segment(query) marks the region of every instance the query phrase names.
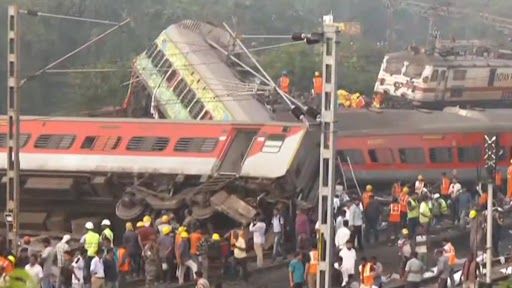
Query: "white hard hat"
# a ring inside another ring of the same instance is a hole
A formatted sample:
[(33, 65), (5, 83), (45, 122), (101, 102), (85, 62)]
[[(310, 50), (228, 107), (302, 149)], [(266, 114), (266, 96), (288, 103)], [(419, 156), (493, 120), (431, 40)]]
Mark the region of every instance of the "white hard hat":
[(433, 195), (433, 198), (436, 199), (440, 197), (441, 196), (437, 193)]
[(111, 224), (109, 220), (107, 219), (103, 219), (101, 223), (101, 225), (103, 225), (110, 226)]
[(88, 221), (85, 225), (85, 228), (91, 230), (89, 229), (94, 229), (94, 225), (93, 223), (89, 221), (89, 223)]

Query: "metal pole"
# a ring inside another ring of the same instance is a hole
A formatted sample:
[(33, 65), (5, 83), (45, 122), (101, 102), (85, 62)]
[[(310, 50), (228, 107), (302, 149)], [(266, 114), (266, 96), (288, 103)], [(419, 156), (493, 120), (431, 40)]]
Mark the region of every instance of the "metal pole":
[(9, 129), (7, 137), (7, 169), (6, 176), (7, 180), (6, 191), (6, 209), (4, 215), (6, 225), (7, 237), (7, 247), (16, 254), (19, 226), (18, 218), (20, 199), (20, 176), (19, 147), (19, 141), (20, 121), (19, 117), (20, 111), (20, 100), (19, 89), (20, 85), (19, 78), (19, 46), (20, 42), (19, 31), (19, 12), (17, 4), (8, 6), (8, 27), (7, 76), (7, 107), (8, 125)]
[(320, 160), (319, 190), (318, 217), (320, 225), (319, 246), (319, 273), (317, 273), (317, 287), (331, 288), (331, 275), (333, 259), (332, 251), (333, 245), (333, 200), (336, 182), (335, 177), (335, 156), (334, 135), (335, 113), (337, 109), (336, 92), (336, 40), (339, 29), (334, 25), (332, 15), (324, 16), (324, 23), (323, 30), (324, 34), (323, 53), (323, 86), (321, 116), (321, 137)]
[(488, 187), (487, 211), (487, 229), (486, 240), (487, 244), (486, 251), (486, 284), (491, 285), (492, 281), (492, 237), (493, 215), (493, 185), (492, 180), (489, 180)]

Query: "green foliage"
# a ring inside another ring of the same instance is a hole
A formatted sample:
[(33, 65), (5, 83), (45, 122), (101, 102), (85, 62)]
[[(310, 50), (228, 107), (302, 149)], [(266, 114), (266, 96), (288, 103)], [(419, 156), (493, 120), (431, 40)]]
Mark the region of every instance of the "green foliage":
[[(127, 86), (120, 85), (129, 80), (129, 71), (133, 57), (142, 52), (161, 31), (171, 24), (184, 19), (196, 19), (216, 24), (227, 23), (240, 33), (253, 34), (288, 34), (299, 31), (308, 32), (320, 30), (322, 15), (332, 12), (337, 21), (360, 21), (363, 28), (362, 39), (342, 39), (340, 52), (342, 65), (338, 75), (339, 85), (349, 90), (371, 93), (384, 52), (375, 43), (386, 40), (387, 14), (382, 1), (378, 0), (151, 0), (13, 0), (0, 2), (0, 23), (6, 23), (7, 5), (16, 2), (22, 7), (51, 13), (120, 21), (128, 17), (133, 21), (123, 28), (111, 34), (101, 41), (58, 65), (55, 69), (78, 68), (119, 68), (118, 72), (55, 74), (45, 74), (25, 84), (22, 89), (22, 112), (29, 114), (75, 114), (80, 111), (95, 109), (107, 105), (119, 105), (126, 93)], [(88, 23), (22, 15), (22, 73), (24, 77), (38, 70), (106, 30), (108, 26)], [(315, 70), (319, 70), (321, 61), (320, 46), (297, 45), (256, 53), (259, 59), (272, 77), (277, 78), (282, 70), (289, 70), (292, 75), (295, 89), (305, 91), (311, 90), (311, 78)], [(403, 10), (395, 12), (396, 41), (393, 46), (397, 49), (404, 48), (412, 42), (423, 44), (426, 36), (427, 22), (425, 18)], [(443, 37), (454, 35), (458, 38), (484, 38), (505, 39), (504, 35), (474, 19), (446, 20), (442, 17), (440, 24)], [(456, 0), (457, 6), (509, 16), (512, 9), (512, 0)], [(6, 29), (0, 24), (0, 95), (5, 95), (5, 81)], [(246, 44), (257, 46), (276, 43), (271, 41), (255, 40)], [(0, 101), (0, 111), (5, 110), (5, 101)]]
[(9, 282), (6, 288), (34, 288), (38, 287), (36, 283), (32, 277), (23, 269), (15, 269), (9, 276)]

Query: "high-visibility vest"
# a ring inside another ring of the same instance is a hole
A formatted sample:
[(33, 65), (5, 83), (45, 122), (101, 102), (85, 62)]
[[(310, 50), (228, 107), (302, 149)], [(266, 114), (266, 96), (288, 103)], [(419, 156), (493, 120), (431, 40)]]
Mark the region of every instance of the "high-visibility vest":
[(400, 204), (398, 203), (391, 203), (390, 205), (389, 222), (392, 223), (399, 223), (400, 221)]
[(512, 198), (512, 165), (508, 167), (507, 174), (507, 198)]
[(372, 107), (375, 108), (381, 108), (383, 103), (383, 96), (380, 92), (379, 94), (375, 95), (373, 100)]
[[(130, 261), (130, 257), (128, 257), (127, 250), (124, 248), (119, 248), (117, 252), (118, 252), (118, 270), (121, 272), (129, 272), (131, 263)], [(124, 260), (124, 264), (123, 262)]]
[(318, 271), (318, 263), (319, 259), (318, 250), (313, 250), (309, 252), (310, 260), (308, 273), (316, 275)]
[(392, 196), (397, 197), (395, 198), (400, 198), (400, 196), (402, 189), (401, 185), (399, 183), (395, 183), (394, 185), (393, 183), (392, 192)]
[(0, 256), (0, 265), (4, 267), (5, 271), (5, 272), (7, 275), (13, 272), (14, 271), (14, 267), (11, 261), (10, 262), (7, 258)]
[(482, 194), (479, 199), (479, 204), (480, 206), (484, 206), (486, 205), (488, 200), (488, 196), (487, 192), (486, 192)]
[(503, 184), (503, 175), (501, 171), (499, 170), (497, 170), (495, 176), (495, 180), (496, 186), (501, 187)]
[(419, 207), (418, 202), (412, 199), (409, 199), (409, 203), (411, 203), (412, 204), (410, 210), (409, 208), (408, 213), (407, 215), (408, 219), (413, 218), (418, 218), (419, 216)]
[(449, 211), (448, 210), (448, 206), (445, 200), (443, 199), (439, 199), (440, 207), (440, 211), (442, 215), (447, 215)]
[(362, 204), (364, 209), (366, 209), (367, 206), (370, 200), (370, 195), (374, 194), (373, 193), (368, 191), (364, 191), (366, 192), (363, 192), (362, 199)]
[(456, 256), (456, 252), (455, 249), (451, 243), (447, 243), (443, 248), (443, 250), (444, 256), (448, 257), (449, 266), (450, 265), (455, 265), (457, 260)]
[(408, 194), (404, 193), (403, 192), (400, 196), (400, 209), (401, 213), (406, 213), (408, 210), (408, 206), (407, 204), (409, 200), (409, 198)]
[(313, 79), (313, 88), (314, 96), (321, 96), (323, 88), (323, 80), (321, 76), (315, 76)]
[(279, 78), (279, 89), (283, 91), (284, 93), (289, 94), (290, 92), (289, 85), (290, 87), (290, 80), (288, 76), (287, 76), (284, 75)]
[(443, 178), (442, 176), (441, 189), (441, 194), (447, 196), (450, 194), (449, 191), (450, 186), (451, 182), (449, 178), (445, 176)]
[(425, 224), (429, 222), (432, 216), (428, 203), (425, 201), (420, 204), (419, 213), (419, 222), (423, 224)]
[(87, 255), (91, 257), (95, 257), (99, 247), (100, 238), (99, 234), (96, 233), (92, 231), (88, 231), (86, 235), (85, 236), (85, 240), (84, 247), (87, 251)]
[(101, 234), (101, 237), (102, 239), (105, 238), (109, 239), (113, 245), (114, 238), (114, 235), (111, 229), (110, 228), (106, 228)]
[(373, 264), (371, 263), (366, 263), (363, 268), (363, 273), (362, 280), (363, 284), (368, 287), (372, 287), (374, 283), (374, 276), (372, 272)]

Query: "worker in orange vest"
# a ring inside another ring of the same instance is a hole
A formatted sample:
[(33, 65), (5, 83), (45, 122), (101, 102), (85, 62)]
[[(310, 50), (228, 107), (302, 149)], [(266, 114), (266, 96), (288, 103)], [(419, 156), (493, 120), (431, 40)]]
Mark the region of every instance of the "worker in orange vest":
[(353, 94), (351, 98), (352, 106), (352, 108), (361, 109), (363, 109), (366, 105), (364, 97), (358, 93), (354, 94)]
[(456, 264), (457, 263), (456, 252), (455, 248), (447, 238), (444, 238), (442, 241), (443, 249), (442, 247), (443, 253), (443, 255), (447, 257), (448, 259), (448, 263), (452, 268), (450, 271), (449, 279), (452, 284), (452, 286), (455, 286), (453, 271), (454, 273), (453, 268)]
[(384, 100), (383, 94), (381, 93), (376, 93), (374, 96), (373, 100), (372, 107), (373, 108), (379, 109), (382, 108)]
[(362, 201), (363, 209), (366, 209), (368, 204), (370, 200), (370, 195), (373, 195), (373, 189), (372, 185), (368, 185), (366, 186), (366, 190), (362, 195)]
[(323, 85), (323, 80), (321, 75), (320, 72), (316, 71), (313, 78), (313, 96), (315, 97), (320, 96), (322, 95)]
[(442, 172), (441, 187), (440, 185), (441, 194), (445, 200), (446, 201), (450, 199), (450, 193), (449, 189), (451, 184), (451, 179), (447, 176), (446, 172)]
[(393, 233), (391, 237), (392, 240), (398, 237), (399, 235), (401, 220), (400, 204), (397, 197), (393, 197), (392, 202), (390, 205), (390, 209), (388, 221), (392, 229), (392, 233)]
[(409, 189), (407, 186), (403, 188), (403, 189), (399, 199), (400, 203), (400, 209), (401, 221), (402, 227), (406, 227), (407, 225), (407, 215), (408, 209), (409, 195)]
[(127, 277), (131, 272), (131, 261), (126, 248), (123, 244), (122, 247), (121, 245), (117, 250), (117, 259), (119, 275), (119, 287), (124, 287), (125, 284), (126, 286)]
[(290, 79), (288, 75), (287, 71), (283, 71), (281, 76), (278, 81), (278, 86), (280, 90), (289, 95), (291, 91), (290, 90)]
[(402, 191), (402, 187), (401, 182), (400, 180), (397, 180), (393, 185), (391, 189), (391, 196), (394, 197), (399, 198)]
[(503, 174), (501, 170), (497, 169), (496, 168), (495, 177), (495, 184), (498, 190), (498, 193), (501, 193), (503, 188)]
[(372, 288), (374, 283), (375, 272), (375, 268), (373, 264), (369, 261), (367, 261), (366, 257), (362, 257), (361, 262), (362, 262), (360, 266), (359, 267), (359, 271), (361, 280), (361, 284), (360, 287), (363, 288)]
[[(512, 199), (512, 165), (510, 165), (508, 168), (507, 173), (507, 197), (508, 199)], [(512, 164), (512, 160), (511, 158), (510, 163)]]
[(316, 242), (313, 242), (311, 251), (309, 253), (309, 257), (310, 261), (308, 265), (307, 266), (307, 273), (306, 277), (307, 277), (306, 281), (307, 281), (308, 288), (315, 288), (317, 287), (316, 282), (318, 270), (319, 255), (318, 252)]

